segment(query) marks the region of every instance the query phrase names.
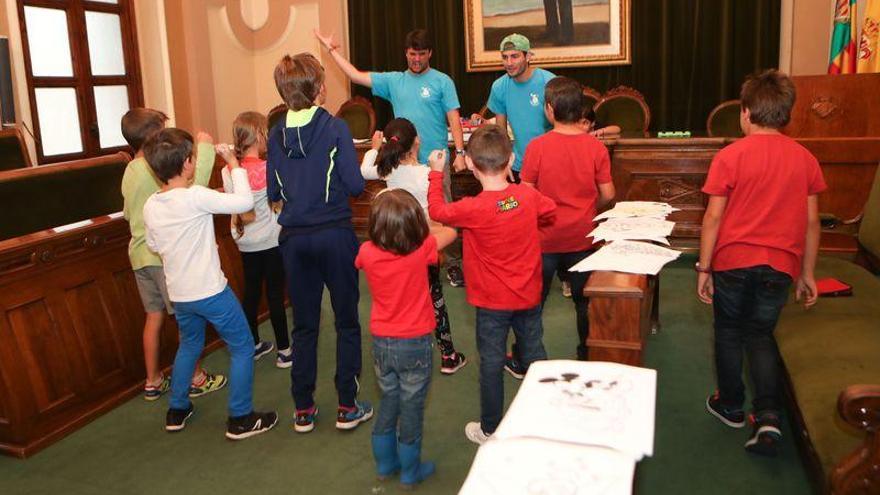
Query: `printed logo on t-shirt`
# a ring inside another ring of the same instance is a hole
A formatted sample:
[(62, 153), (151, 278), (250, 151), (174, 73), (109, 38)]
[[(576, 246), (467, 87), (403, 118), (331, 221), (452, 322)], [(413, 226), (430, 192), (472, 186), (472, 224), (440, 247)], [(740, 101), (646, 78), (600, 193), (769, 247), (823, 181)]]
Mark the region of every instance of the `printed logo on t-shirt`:
[(426, 86), (422, 86), (420, 92), (420, 96), (423, 98), (430, 98), (431, 94), (430, 89)]
[(507, 197), (507, 198), (497, 201), (498, 212), (501, 213), (507, 212), (512, 210), (518, 208), (519, 204), (517, 200), (512, 196)]
[(538, 94), (534, 93), (530, 93), (530, 104), (534, 107), (536, 107), (540, 105), (539, 97)]

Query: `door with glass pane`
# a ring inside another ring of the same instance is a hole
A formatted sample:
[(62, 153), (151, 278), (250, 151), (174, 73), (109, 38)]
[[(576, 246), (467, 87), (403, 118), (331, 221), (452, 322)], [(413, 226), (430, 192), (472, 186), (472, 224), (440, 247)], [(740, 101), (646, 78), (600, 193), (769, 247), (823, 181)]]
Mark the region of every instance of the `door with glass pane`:
[(143, 100), (131, 0), (17, 0), (38, 158), (39, 164), (101, 155), (127, 149), (121, 132), (120, 119), (129, 108), (143, 105)]

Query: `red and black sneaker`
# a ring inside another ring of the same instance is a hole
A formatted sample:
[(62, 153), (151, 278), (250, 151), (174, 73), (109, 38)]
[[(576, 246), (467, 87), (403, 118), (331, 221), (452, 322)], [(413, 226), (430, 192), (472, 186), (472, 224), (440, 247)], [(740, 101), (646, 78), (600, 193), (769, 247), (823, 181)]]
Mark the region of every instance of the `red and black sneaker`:
[(751, 436), (744, 446), (748, 452), (760, 455), (774, 457), (778, 454), (779, 444), (782, 437), (779, 418), (776, 414), (770, 413), (763, 413), (757, 420), (753, 415), (749, 417), (753, 425), (753, 432)]
[(724, 424), (733, 428), (741, 428), (745, 426), (745, 416), (744, 412), (741, 408), (737, 409), (725, 407), (721, 404), (719, 392), (717, 390), (713, 395), (709, 396), (706, 401), (706, 405), (708, 412), (720, 420)]

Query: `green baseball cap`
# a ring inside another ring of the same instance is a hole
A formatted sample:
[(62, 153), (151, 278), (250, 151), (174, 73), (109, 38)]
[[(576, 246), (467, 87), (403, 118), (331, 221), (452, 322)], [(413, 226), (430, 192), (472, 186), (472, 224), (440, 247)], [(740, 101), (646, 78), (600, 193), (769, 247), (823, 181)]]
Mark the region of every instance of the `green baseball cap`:
[(505, 37), (500, 44), (500, 51), (511, 50), (515, 50), (527, 52), (530, 51), (530, 42), (528, 38), (520, 34), (514, 33)]

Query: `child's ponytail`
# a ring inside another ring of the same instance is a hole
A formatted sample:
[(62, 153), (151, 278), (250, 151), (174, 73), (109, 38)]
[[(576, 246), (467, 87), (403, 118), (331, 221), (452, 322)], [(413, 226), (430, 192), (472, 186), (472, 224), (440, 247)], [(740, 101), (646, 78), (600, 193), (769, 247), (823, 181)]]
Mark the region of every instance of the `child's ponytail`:
[(399, 165), (401, 160), (410, 152), (413, 146), (417, 135), (415, 127), (409, 120), (401, 118), (395, 118), (385, 128), (383, 133), (386, 141), (380, 149), (376, 162), (378, 175), (382, 178), (387, 177)]

